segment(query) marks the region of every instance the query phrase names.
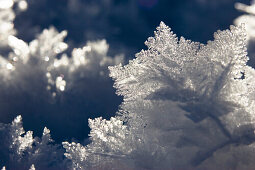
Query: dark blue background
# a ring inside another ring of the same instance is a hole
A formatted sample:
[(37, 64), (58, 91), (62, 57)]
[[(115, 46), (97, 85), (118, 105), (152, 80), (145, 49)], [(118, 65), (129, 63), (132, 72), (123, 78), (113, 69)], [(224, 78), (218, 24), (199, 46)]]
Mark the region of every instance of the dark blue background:
[[(242, 14), (234, 8), (234, 2), (240, 2), (240, 0), (79, 0), (80, 9), (72, 11), (67, 9), (71, 1), (78, 1), (76, 0), (29, 0), (29, 9), (24, 13), (18, 16), (15, 22), (19, 32), (19, 36), (26, 41), (32, 40), (35, 36), (31, 32), (36, 30), (31, 30), (31, 27), (38, 26), (37, 32), (53, 24), (58, 30), (68, 30), (68, 34), (67, 41), (72, 42), (75, 46), (84, 44), (88, 40), (95, 40), (105, 38), (110, 45), (111, 53), (123, 53), (123, 51), (128, 54), (128, 57), (133, 58), (134, 54), (144, 48), (144, 42), (148, 37), (153, 35), (153, 32), (162, 20), (176, 33), (178, 37), (183, 36), (188, 39), (204, 43), (213, 38), (213, 33), (219, 29), (228, 29), (235, 18)], [(95, 8), (99, 11), (94, 14), (87, 9)], [(242, 0), (242, 3), (250, 4), (250, 0)]]

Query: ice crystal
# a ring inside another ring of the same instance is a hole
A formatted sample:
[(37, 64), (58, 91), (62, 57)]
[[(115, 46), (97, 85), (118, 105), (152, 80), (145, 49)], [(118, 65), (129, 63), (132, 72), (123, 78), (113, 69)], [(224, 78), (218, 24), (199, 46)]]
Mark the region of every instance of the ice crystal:
[[(113, 117), (109, 120), (102, 119), (102, 117), (93, 120), (89, 118), (89, 125), (91, 129), (90, 135), (91, 143), (86, 146), (85, 147), (78, 143), (73, 143), (63, 142), (63, 145), (66, 150), (65, 156), (70, 159), (72, 159), (73, 169), (83, 169), (85, 168), (90, 169), (95, 167), (99, 169), (110, 168), (124, 168), (120, 164), (123, 160), (127, 160), (125, 157), (131, 153), (138, 146), (134, 142), (130, 137), (136, 136), (129, 133), (127, 126), (123, 125), (123, 122)], [(102, 164), (98, 164), (98, 160), (102, 162)]]
[(1, 164), (5, 165), (7, 169), (30, 169), (35, 169), (34, 164), (39, 167), (45, 169), (45, 168), (50, 169), (62, 168), (66, 167), (66, 163), (63, 157), (63, 151), (58, 145), (54, 145), (50, 135), (50, 129), (44, 128), (43, 134), (41, 138), (35, 137), (34, 139), (31, 131), (25, 132), (22, 125), (22, 120), (21, 116), (17, 116), (11, 124), (0, 124), (0, 128), (1, 144), (0, 154)]
[(236, 3), (235, 5), (236, 9), (237, 9), (248, 14), (242, 15), (235, 19), (234, 22), (235, 25), (239, 25), (244, 22), (247, 35), (248, 43), (248, 52), (250, 59), (249, 63), (247, 63), (253, 67), (254, 67), (255, 63), (255, 11), (255, 1), (251, 1), (251, 6), (240, 3)]
[[(66, 86), (68, 82), (64, 81), (64, 77), (72, 82), (76, 79), (71, 76), (76, 76), (78, 78), (98, 76), (106, 77), (107, 73), (106, 68), (110, 65), (114, 65), (123, 62), (123, 56), (119, 55), (114, 58), (107, 57), (108, 46), (105, 40), (93, 42), (88, 42), (87, 45), (82, 48), (74, 49), (70, 58), (64, 53), (58, 60), (55, 56), (59, 55), (68, 48), (67, 44), (62, 41), (66, 37), (67, 33), (65, 30), (58, 34), (57, 30), (53, 27), (49, 28), (50, 29), (45, 29), (37, 38), (28, 44), (22, 40), (14, 36), (8, 36), (8, 45), (12, 48), (13, 52), (8, 54), (10, 55), (8, 60), (2, 57), (0, 59), (2, 60), (1, 64), (4, 72), (10, 72), (9, 74), (3, 73), (2, 76), (9, 76), (10, 73), (14, 77), (20, 78), (27, 75), (24, 75), (28, 69), (32, 69), (36, 70), (37, 77), (40, 78), (47, 79), (48, 85), (44, 88), (49, 90), (56, 89), (64, 91)], [(74, 85), (74, 83), (70, 82), (69, 86)], [(32, 76), (36, 78), (36, 75)]]
[[(214, 41), (210, 41), (205, 45), (187, 40), (182, 37), (178, 39), (168, 26), (161, 22), (154, 36), (149, 38), (145, 43), (149, 50), (143, 50), (136, 55), (136, 59), (132, 60), (125, 66), (119, 65), (110, 68), (110, 75), (115, 81), (115, 86), (118, 95), (122, 95), (124, 99), (117, 116), (108, 121), (100, 119), (90, 120), (91, 134), (91, 143), (85, 147), (75, 143), (63, 143), (67, 151), (66, 156), (73, 161), (73, 167), (80, 167), (101, 168), (110, 164), (113, 170), (119, 166), (135, 169), (214, 169), (218, 168), (223, 169), (254, 168), (253, 160), (244, 162), (241, 152), (247, 153), (247, 157), (254, 157), (255, 124), (254, 82), (255, 70), (246, 65), (248, 59), (246, 49), (246, 37), (244, 25), (230, 27), (230, 30), (218, 31), (214, 34)], [(231, 158), (227, 155), (236, 155)]]

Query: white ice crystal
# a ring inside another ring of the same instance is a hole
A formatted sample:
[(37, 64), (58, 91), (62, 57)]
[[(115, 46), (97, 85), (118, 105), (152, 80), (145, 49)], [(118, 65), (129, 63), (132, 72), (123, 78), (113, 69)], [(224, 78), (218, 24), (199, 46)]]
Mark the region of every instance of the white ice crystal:
[[(25, 120), (38, 120), (40, 124), (45, 121), (53, 127), (61, 129), (61, 132), (67, 134), (66, 130), (58, 124), (67, 125), (66, 129), (72, 134), (76, 131), (79, 135), (80, 128), (79, 123), (83, 122), (84, 117), (88, 116), (83, 110), (81, 115), (74, 110), (62, 109), (62, 107), (69, 107), (71, 99), (83, 97), (79, 101), (75, 99), (75, 102), (79, 103), (80, 107), (90, 102), (95, 103), (105, 98), (113, 96), (111, 90), (111, 81), (108, 75), (108, 66), (118, 64), (124, 61), (123, 55), (119, 55), (112, 57), (107, 55), (109, 47), (105, 40), (92, 41), (88, 41), (84, 47), (72, 49), (71, 56), (69, 56), (63, 52), (69, 47), (63, 40), (67, 35), (67, 31), (58, 32), (53, 26), (48, 29), (44, 29), (41, 34), (37, 35), (36, 39), (29, 43), (24, 41), (16, 36), (13, 22), (15, 14), (11, 7), (16, 3), (15, 9), (20, 8), (21, 11), (27, 9), (27, 3), (22, 0), (16, 0), (9, 4), (1, 5), (0, 14), (0, 75), (1, 81), (0, 85), (1, 93), (0, 97), (1, 113), (0, 117), (1, 121), (5, 121), (17, 115), (17, 109), (23, 115)], [(23, 130), (21, 116), (18, 116), (11, 125), (5, 124), (1, 124), (0, 130), (3, 144), (0, 150), (0, 165), (4, 165), (9, 169), (15, 169), (19, 168), (28, 169), (33, 163), (35, 167), (51, 169), (55, 168), (60, 169), (66, 168), (63, 158), (63, 150), (57, 145), (53, 145), (49, 130), (45, 127), (42, 138), (33, 138), (33, 131), (26, 132)], [(103, 90), (99, 90), (94, 86), (99, 86), (104, 85)], [(59, 111), (59, 116), (56, 116), (55, 111)], [(9, 0), (5, 0), (0, 3), (7, 3)], [(37, 126), (38, 122), (31, 122)], [(81, 134), (82, 138), (87, 134)], [(72, 121), (68, 117), (74, 118)], [(100, 92), (101, 98), (98, 97)]]
[[(22, 155), (23, 152), (28, 149), (32, 147), (33, 139), (32, 132), (30, 131), (26, 132), (26, 134), (23, 133), (25, 133), (23, 128), (22, 125), (22, 119), (20, 115), (16, 117), (12, 123), (11, 128), (11, 135), (12, 141), (10, 147), (12, 149), (16, 150), (16, 151), (18, 155)], [(24, 137), (20, 136), (24, 134)]]
[(12, 8), (15, 3), (17, 3), (19, 8), (19, 9), (23, 11), (27, 9), (27, 1), (25, 0), (0, 0), (0, 50), (2, 46), (3, 47), (6, 47), (8, 44), (8, 40), (9, 36), (14, 35), (16, 34), (16, 30), (15, 30), (13, 22), (15, 18), (15, 12)]
[(245, 28), (247, 32), (247, 38), (250, 39), (254, 39), (255, 37), (255, 0), (253, 3), (253, 0), (250, 6), (240, 3), (236, 3), (235, 5), (236, 9), (237, 9), (243, 12), (246, 12), (247, 14), (241, 16), (234, 20), (234, 22), (236, 25), (240, 25), (241, 23), (245, 23)]
[(22, 119), (20, 115), (13, 120), (12, 124), (0, 124), (0, 135), (1, 139), (0, 143), (1, 145), (0, 150), (0, 154), (1, 164), (4, 164), (7, 169), (30, 169), (35, 169), (35, 165), (41, 168), (46, 169), (62, 169), (66, 167), (66, 162), (63, 158), (63, 150), (57, 145), (52, 144), (53, 140), (51, 138), (50, 133), (50, 129), (44, 128), (43, 134), (41, 138), (35, 137), (34, 139), (31, 131), (25, 132), (22, 125)]
[[(3, 77), (8, 76), (14, 76), (10, 78), (16, 80), (23, 77), (25, 73), (24, 72), (34, 69), (34, 76), (44, 76), (42, 77), (37, 77), (43, 80), (43, 79), (47, 79), (48, 85), (44, 88), (50, 90), (55, 88), (61, 90), (59, 91), (64, 91), (66, 86), (70, 88), (73, 88), (69, 86), (74, 85), (74, 80), (78, 78), (100, 76), (107, 77), (107, 70), (106, 68), (110, 65), (114, 65), (123, 62), (123, 56), (117, 56), (114, 58), (107, 57), (108, 46), (105, 40), (93, 42), (88, 42), (87, 45), (82, 48), (78, 49), (74, 49), (72, 53), (72, 57), (68, 57), (64, 53), (60, 59), (56, 59), (56, 56), (66, 50), (68, 46), (63, 41), (67, 34), (66, 30), (58, 33), (55, 28), (51, 27), (50, 29), (45, 29), (39, 37), (28, 44), (20, 39), (19, 39), (14, 36), (8, 36), (8, 45), (13, 49), (13, 53), (9, 53), (9, 61), (1, 56), (2, 64), (8, 70), (12, 71), (11, 75), (4, 73), (2, 75)], [(67, 83), (65, 79), (70, 80)], [(4, 83), (8, 84), (12, 81)]]
[[(91, 143), (83, 148), (80, 144), (74, 144), (63, 143), (67, 151), (66, 156), (73, 161), (73, 167), (101, 168), (110, 165), (111, 169), (115, 169), (128, 167), (132, 169), (244, 169), (253, 169), (254, 163), (248, 157), (254, 157), (255, 125), (255, 113), (254, 85), (255, 70), (246, 65), (248, 59), (246, 49), (246, 37), (244, 26), (231, 26), (229, 30), (219, 31), (214, 34), (214, 41), (210, 41), (205, 45), (185, 40), (182, 36), (179, 40), (162, 21), (155, 33), (155, 37), (150, 37), (146, 42), (148, 49), (137, 54), (135, 59), (130, 61), (128, 65), (122, 67), (122, 65), (110, 67), (110, 75), (115, 81), (114, 85), (117, 89), (117, 95), (123, 95), (124, 99), (117, 116), (109, 121), (98, 118), (90, 121), (91, 133)], [(245, 154), (239, 152), (247, 153), (247, 159)], [(114, 127), (114, 131), (110, 130)]]
[[(131, 134), (130, 135), (129, 131), (122, 121), (116, 118), (112, 117), (109, 121), (104, 119), (101, 117), (93, 120), (89, 118), (89, 125), (91, 129), (90, 136), (92, 142), (85, 147), (78, 143), (74, 143), (63, 142), (63, 145), (66, 150), (65, 156), (72, 160), (72, 168), (77, 169), (91, 169), (96, 168), (100, 169), (115, 168), (123, 168), (123, 165), (119, 164), (125, 159), (127, 163), (127, 157), (133, 150), (137, 149), (138, 143), (134, 143), (134, 140), (130, 138), (136, 136)], [(98, 164), (98, 161), (101, 161), (101, 164)], [(131, 168), (131, 165), (128, 166)]]
[(247, 44), (248, 50), (248, 54), (250, 58), (250, 60), (248, 63), (249, 66), (250, 64), (253, 68), (255, 65), (255, 1), (251, 1), (251, 6), (240, 3), (236, 3), (235, 5), (236, 9), (237, 9), (242, 12), (245, 12), (246, 14), (240, 16), (234, 20), (234, 24), (237, 25), (239, 25), (243, 23), (245, 24), (245, 29), (247, 34), (248, 46)]

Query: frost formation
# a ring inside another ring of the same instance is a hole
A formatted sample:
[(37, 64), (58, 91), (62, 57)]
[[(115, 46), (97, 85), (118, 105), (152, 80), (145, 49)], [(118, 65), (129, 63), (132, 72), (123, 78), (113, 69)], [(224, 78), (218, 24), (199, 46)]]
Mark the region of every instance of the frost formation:
[(239, 24), (243, 23), (247, 24), (245, 25), (246, 27), (245, 28), (248, 34), (247, 35), (248, 39), (253, 38), (255, 38), (255, 23), (254, 25), (255, 17), (255, 1), (251, 1), (251, 6), (240, 3), (236, 3), (235, 6), (238, 10), (246, 13), (248, 13), (237, 18), (234, 22), (234, 23), (238, 25)]
[[(55, 126), (52, 130), (64, 131), (55, 125), (54, 118), (60, 124), (64, 124), (63, 126), (69, 127), (78, 133), (81, 129), (79, 121), (86, 120), (91, 111), (87, 111), (86, 115), (82, 110), (82, 114), (73, 110), (69, 106), (71, 101), (76, 105), (75, 101), (83, 102), (78, 106), (85, 105), (89, 106), (89, 103), (99, 103), (103, 101), (108, 97), (116, 101), (112, 87), (112, 83), (108, 76), (108, 66), (118, 64), (123, 62), (123, 56), (119, 55), (112, 57), (107, 56), (108, 49), (108, 45), (105, 40), (101, 40), (88, 42), (84, 47), (73, 49), (70, 56), (62, 52), (69, 47), (63, 40), (68, 33), (65, 31), (59, 32), (54, 28), (45, 29), (35, 40), (28, 43), (12, 35), (8, 35), (8, 44), (11, 50), (8, 55), (0, 56), (0, 74), (1, 82), (0, 87), (3, 91), (0, 95), (0, 100), (3, 101), (1, 105), (0, 111), (6, 114), (0, 115), (0, 118), (5, 121), (10, 119), (10, 117), (15, 117), (18, 112), (27, 117), (33, 117), (34, 114), (48, 122), (47, 126)], [(106, 108), (98, 107), (97, 111), (101, 109), (112, 110), (109, 107), (115, 104), (110, 104), (105, 106)], [(58, 110), (62, 115), (57, 117), (51, 113)], [(67, 117), (71, 117), (71, 121), (67, 121)], [(39, 121), (39, 119), (35, 116), (34, 120)], [(6, 103), (6, 99), (9, 99), (10, 103)], [(39, 122), (40, 126), (46, 126)], [(73, 98), (78, 100), (70, 101)], [(104, 83), (104, 89), (101, 88)], [(104, 96), (99, 98), (99, 95)], [(23, 99), (26, 95), (26, 100)], [(60, 111), (61, 108), (65, 108)]]
[(246, 14), (240, 16), (234, 20), (234, 24), (237, 25), (241, 25), (239, 24), (245, 23), (245, 29), (247, 34), (248, 44), (248, 52), (250, 59), (249, 63), (253, 68), (255, 65), (255, 11), (255, 0), (251, 1), (251, 6), (240, 3), (236, 3), (235, 5), (236, 9), (237, 9), (242, 12), (245, 12)]
[[(78, 134), (78, 131), (85, 131), (86, 127), (81, 127), (82, 122), (93, 114), (88, 108), (99, 103), (105, 102), (105, 98), (110, 98), (113, 104), (109, 103), (104, 106), (99, 106), (95, 113), (103, 110), (112, 111), (117, 99), (114, 94), (111, 81), (109, 77), (108, 66), (121, 63), (124, 59), (123, 55), (108, 56), (109, 45), (103, 40), (88, 41), (83, 47), (79, 48), (69, 49), (67, 43), (63, 42), (67, 35), (67, 31), (63, 31), (59, 32), (53, 27), (44, 30), (32, 41), (28, 43), (16, 36), (16, 32), (14, 25), (15, 12), (14, 7), (19, 6), (24, 7), (25, 1), (21, 0), (0, 0), (0, 89), (2, 90), (0, 96), (0, 118), (2, 122), (10, 122), (18, 113), (22, 115), (25, 121), (28, 120), (30, 124), (37, 124), (41, 130), (45, 125), (42, 121), (47, 122), (47, 126), (50, 126), (54, 134), (60, 134), (60, 136), (70, 136), (75, 134), (78, 139), (87, 135), (82, 134)], [(86, 113), (75, 106), (82, 107), (88, 107)], [(70, 51), (71, 55), (64, 53), (67, 49)], [(63, 131), (62, 126), (70, 130)], [(69, 106), (77, 108), (76, 111)], [(54, 112), (59, 112), (58, 116)], [(38, 134), (37, 128), (35, 133)]]
[(41, 138), (37, 137), (33, 138), (33, 132), (28, 130), (25, 134), (22, 123), (22, 118), (20, 115), (15, 118), (11, 124), (0, 124), (0, 135), (1, 139), (0, 144), (0, 166), (5, 165), (2, 169), (31, 169), (31, 170), (35, 169), (35, 166), (39, 167), (43, 169), (65, 169), (67, 165), (66, 161), (63, 157), (64, 152), (60, 145), (54, 144), (50, 134), (50, 130), (45, 127)]
[[(9, 53), (8, 58), (9, 59), (1, 58), (2, 62), (3, 76), (6, 79), (11, 79), (6, 81), (9, 87), (12, 79), (16, 84), (19, 79), (23, 80), (25, 76), (30, 76), (30, 79), (37, 79), (32, 83), (32, 86), (40, 86), (51, 93), (52, 97), (56, 97), (56, 93), (59, 92), (71, 89), (75, 85), (79, 78), (100, 76), (104, 78), (107, 72), (106, 68), (110, 65), (114, 65), (123, 61), (123, 56), (117, 56), (114, 58), (107, 57), (108, 46), (105, 40), (103, 40), (92, 42), (88, 42), (87, 45), (81, 48), (77, 48), (73, 49), (71, 58), (66, 55), (61, 53), (68, 48), (68, 45), (63, 41), (67, 34), (66, 30), (59, 33), (54, 27), (45, 30), (34, 40), (28, 44), (22, 40), (10, 35), (8, 38), (8, 44), (12, 49), (13, 52)], [(22, 88), (28, 88), (26, 85)], [(39, 85), (35, 85), (37, 81)], [(56, 58), (60, 55), (59, 59)]]
[(124, 100), (116, 117), (106, 120), (99, 118), (89, 120), (91, 129), (90, 137), (91, 143), (85, 146), (75, 143), (64, 142), (63, 145), (67, 152), (65, 155), (72, 160), (74, 169), (119, 169), (120, 167), (128, 169), (244, 169), (252, 169), (255, 165), (252, 159), (255, 155), (254, 149), (255, 133), (254, 94), (255, 70), (246, 64), (248, 60), (246, 46), (246, 37), (244, 25), (230, 27), (230, 30), (218, 31), (214, 34), (214, 41), (210, 41), (205, 45), (187, 40), (182, 37), (178, 39), (168, 26), (161, 22), (154, 36), (149, 38), (145, 43), (149, 50), (143, 50), (136, 55), (136, 59), (132, 60), (125, 66), (119, 65), (110, 68), (110, 75), (115, 81), (114, 86), (117, 90), (117, 94), (123, 96)]
[[(214, 41), (210, 41), (205, 45), (187, 40), (182, 37), (178, 39), (168, 27), (162, 22), (155, 33), (155, 37), (151, 37), (145, 42), (149, 50), (143, 50), (136, 55), (136, 59), (132, 60), (125, 66), (119, 65), (110, 68), (110, 75), (115, 81), (114, 85), (117, 90), (117, 94), (123, 96), (124, 100), (120, 107), (118, 115), (108, 120), (101, 118), (89, 119), (90, 133), (90, 142), (87, 146), (77, 143), (63, 142), (66, 154), (60, 146), (53, 144), (49, 129), (44, 128), (42, 138), (34, 137), (32, 131), (24, 132), (21, 116), (17, 116), (11, 124), (0, 124), (0, 166), (4, 169), (33, 169), (37, 168), (48, 169), (180, 169), (253, 169), (255, 156), (254, 147), (255, 135), (254, 118), (254, 92), (255, 72), (253, 68), (246, 65), (248, 58), (246, 52), (246, 32), (243, 25), (235, 27), (231, 25), (230, 30), (218, 31), (214, 36)], [(63, 53), (69, 46), (63, 41), (67, 34), (66, 30), (59, 33), (54, 27), (46, 28), (33, 42), (28, 43), (16, 37), (13, 22), (15, 15), (12, 7), (15, 2), (21, 11), (26, 9), (26, 1), (0, 0), (0, 45), (1, 51), (0, 62), (1, 92), (0, 97), (1, 101), (7, 98), (14, 102), (9, 105), (5, 104), (1, 106), (1, 117), (5, 117), (5, 111), (11, 108), (23, 108), (25, 103), (17, 104), (24, 99), (24, 93), (29, 100), (28, 105), (34, 105), (33, 101), (44, 103), (43, 107), (47, 108), (54, 102), (63, 102), (66, 93), (75, 96), (84, 92), (83, 88), (90, 90), (86, 83), (99, 78), (93, 85), (107, 82), (108, 66), (119, 64), (123, 59), (121, 55), (113, 58), (107, 56), (108, 46), (105, 40), (89, 42), (84, 47), (73, 49), (70, 57)], [(248, 17), (252, 19), (253, 13), (250, 9), (253, 5), (249, 7), (239, 4), (238, 8), (252, 14)], [(248, 41), (253, 36), (248, 30)], [(62, 114), (63, 119), (70, 118), (70, 116)], [(17, 113), (8, 113), (10, 117)], [(40, 100), (36, 99), (40, 93)], [(69, 160), (64, 159), (64, 154)], [(68, 165), (71, 160), (72, 165)]]

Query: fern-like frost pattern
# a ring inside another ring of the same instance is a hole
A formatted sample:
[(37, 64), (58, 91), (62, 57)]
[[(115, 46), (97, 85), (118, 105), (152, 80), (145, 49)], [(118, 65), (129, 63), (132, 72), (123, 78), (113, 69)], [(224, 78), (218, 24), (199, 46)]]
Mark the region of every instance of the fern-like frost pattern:
[[(117, 169), (121, 166), (133, 169), (183, 169), (187, 168), (200, 169), (238, 169), (242, 168), (251, 169), (254, 165), (253, 161), (244, 161), (250, 157), (254, 157), (255, 125), (254, 108), (254, 82), (255, 72), (253, 68), (247, 65), (246, 32), (243, 25), (230, 27), (230, 30), (218, 31), (214, 34), (214, 41), (210, 41), (205, 45), (182, 38), (178, 39), (168, 26), (161, 22), (154, 36), (149, 38), (145, 43), (149, 50), (143, 50), (125, 66), (121, 65), (110, 67), (110, 75), (115, 81), (114, 86), (117, 90), (117, 94), (123, 96), (124, 100), (120, 107), (118, 115), (110, 120), (103, 120), (99, 118), (89, 120), (91, 129), (91, 142), (88, 146), (78, 149), (82, 145), (64, 143), (69, 159), (75, 160), (75, 164), (81, 168), (88, 165), (92, 168), (107, 166), (106, 160), (110, 161), (111, 169)], [(77, 162), (76, 156), (75, 152), (82, 156)], [(112, 164), (116, 159), (119, 163)], [(240, 153), (246, 153), (245, 157)]]

